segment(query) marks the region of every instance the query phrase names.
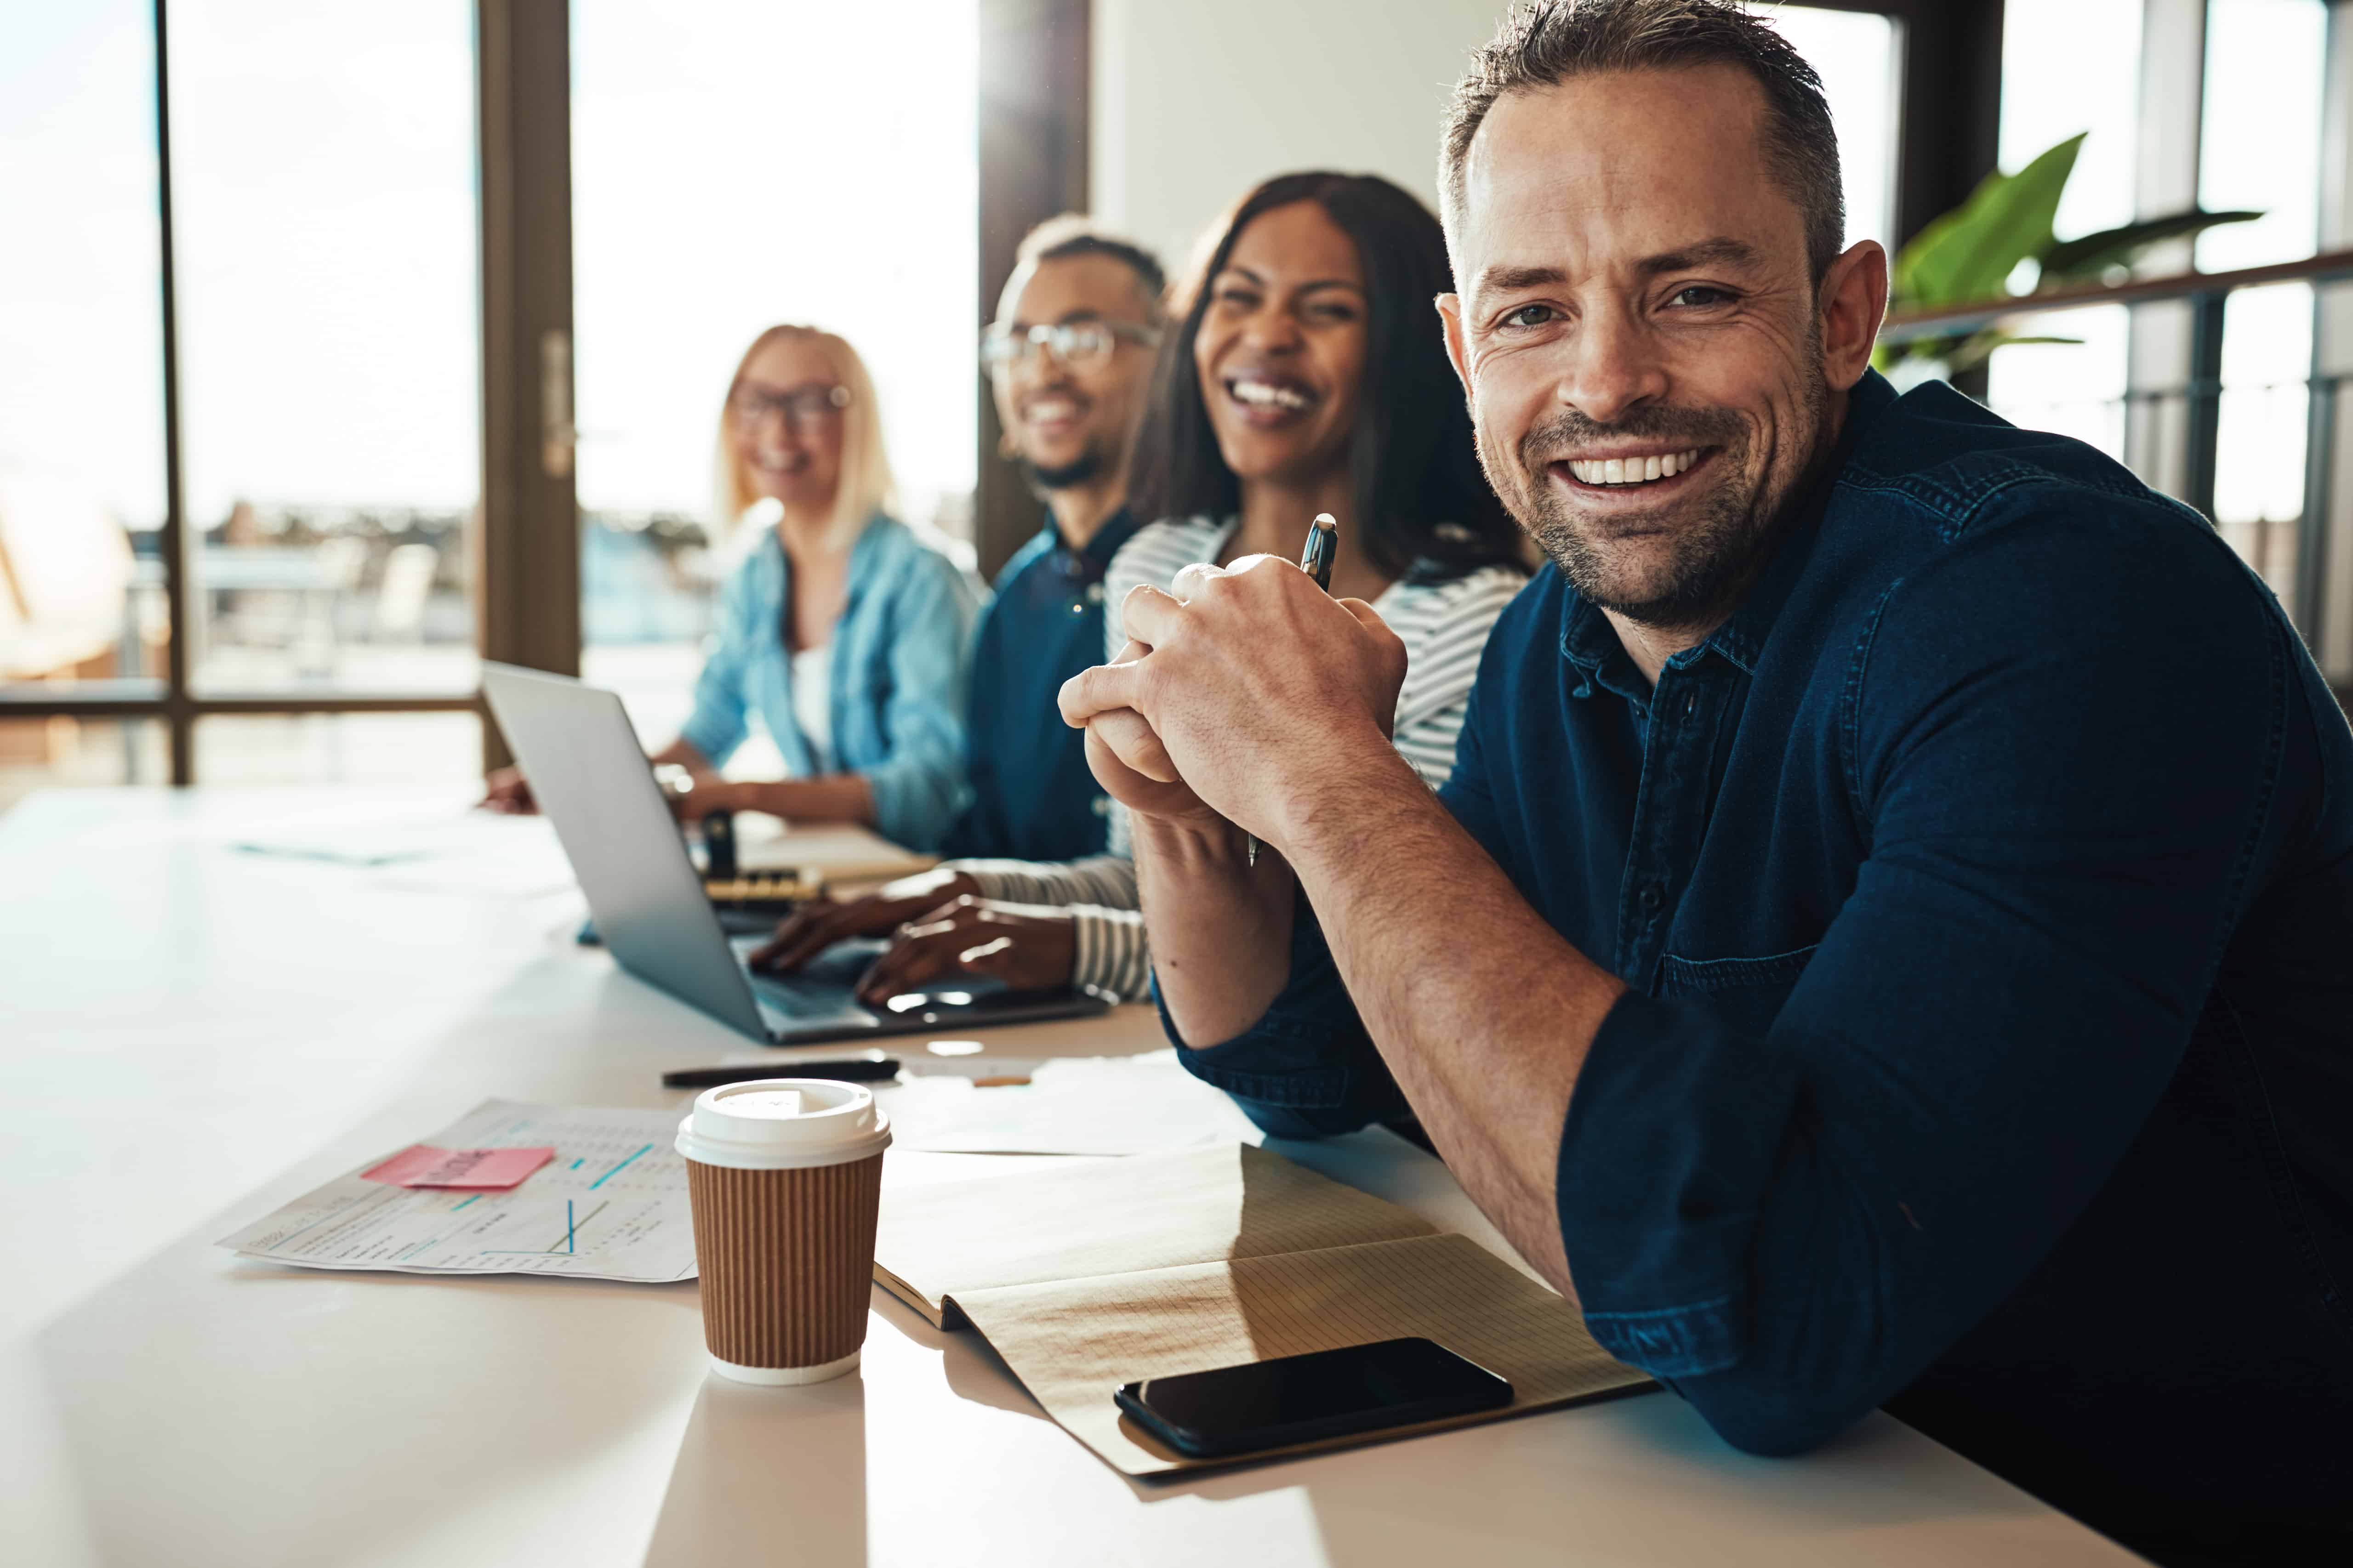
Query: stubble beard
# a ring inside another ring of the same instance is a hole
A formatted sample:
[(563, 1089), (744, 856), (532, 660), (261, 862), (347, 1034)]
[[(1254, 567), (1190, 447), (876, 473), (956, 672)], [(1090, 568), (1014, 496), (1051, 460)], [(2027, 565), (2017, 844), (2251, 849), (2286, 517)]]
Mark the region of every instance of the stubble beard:
[(1043, 467), (1025, 458), (1022, 466), (1033, 489), (1041, 494), (1071, 489), (1092, 480), (1104, 472), (1108, 463), (1100, 443), (1091, 441), (1082, 453), (1068, 463), (1055, 467)]
[[(1569, 408), (1527, 432), (1513, 454), (1498, 452), (1482, 427), (1477, 443), (1480, 459), (1495, 491), (1582, 598), (1642, 626), (1675, 629), (1713, 624), (1729, 611), (1778, 533), (1788, 504), (1810, 473), (1830, 396), (1818, 342), (1802, 392), (1802, 428), (1787, 432), (1805, 457), (1789, 476), (1777, 483), (1772, 452), (1755, 467), (1747, 424), (1730, 409), (1645, 408), (1606, 426)], [(1560, 455), (1605, 441), (1630, 439), (1715, 449), (1706, 461), (1718, 471), (1712, 488), (1659, 519), (1670, 530), (1664, 562), (1636, 563), (1581, 516), (1546, 469)]]

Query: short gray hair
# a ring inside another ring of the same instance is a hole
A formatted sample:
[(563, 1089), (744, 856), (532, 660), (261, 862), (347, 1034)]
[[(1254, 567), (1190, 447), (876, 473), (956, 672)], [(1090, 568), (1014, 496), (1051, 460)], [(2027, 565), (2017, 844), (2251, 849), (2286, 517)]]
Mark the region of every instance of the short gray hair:
[(1572, 78), (1606, 72), (1734, 65), (1756, 80), (1764, 95), (1763, 152), (1771, 174), (1800, 208), (1812, 274), (1818, 281), (1843, 247), (1844, 206), (1836, 135), (1817, 71), (1770, 25), (1726, 0), (1519, 0), (1458, 85), (1445, 120), (1440, 180), (1451, 224), (1460, 225), (1464, 202), (1465, 165), (1476, 132), (1495, 103), (1509, 93), (1555, 86)]

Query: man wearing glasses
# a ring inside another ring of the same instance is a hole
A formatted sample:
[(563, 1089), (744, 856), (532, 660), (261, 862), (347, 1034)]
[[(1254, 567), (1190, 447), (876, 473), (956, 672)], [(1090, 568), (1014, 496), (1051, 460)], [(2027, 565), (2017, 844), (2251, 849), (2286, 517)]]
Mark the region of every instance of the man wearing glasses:
[[(975, 648), (967, 731), (972, 803), (944, 847), (950, 857), (1058, 862), (1099, 856), (1106, 847), (1105, 797), (1085, 763), (1082, 734), (1061, 723), (1055, 699), (1063, 681), (1102, 660), (1104, 570), (1139, 524), (1125, 506), (1129, 447), (1143, 405), (1162, 320), (1163, 269), (1147, 250), (1066, 214), (1027, 236), (980, 348), (1002, 428), (1001, 451), (1022, 465), (1048, 510), (1040, 531), (1002, 568)], [(789, 971), (843, 937), (888, 934), (961, 897), (978, 899), (987, 891), (980, 879), (952, 863), (846, 905), (818, 904), (790, 918), (754, 963)], [(1067, 983), (1075, 937), (1060, 911), (991, 907), (986, 913), (1045, 986)]]

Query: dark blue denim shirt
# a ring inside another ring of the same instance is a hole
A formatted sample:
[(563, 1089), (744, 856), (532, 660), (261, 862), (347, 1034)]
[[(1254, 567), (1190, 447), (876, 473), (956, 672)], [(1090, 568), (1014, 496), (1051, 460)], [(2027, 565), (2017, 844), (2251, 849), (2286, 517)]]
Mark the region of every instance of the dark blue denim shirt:
[[(1556, 931), (1631, 986), (1600, 1029), (1574, 1089), (1557, 1164), (1558, 1217), (1588, 1322), (1604, 1346), (1670, 1384), (1736, 1445), (1776, 1454), (1808, 1448), (1880, 1405), (2128, 1541), (2333, 1541), (2353, 1501), (2353, 736), (2277, 603), (2203, 521), (2081, 443), (2013, 428), (1940, 384), (1899, 397), (1874, 374), (1856, 389), (1833, 463), (1733, 616), (1647, 688), (1603, 616), (1548, 571), (1514, 601), (1490, 639), (1444, 802)], [(1250, 1033), (1183, 1058), (1278, 1135), (1316, 1135), (1411, 1114), (1357, 1019), (1303, 899), (1289, 988)]]
[(1041, 530), (1000, 571), (974, 648), (967, 738), (972, 803), (949, 834), (944, 851), (948, 858), (1007, 858), (1036, 861), (1074, 860), (1103, 853), (1109, 826), (1104, 796), (1084, 761), (1083, 732), (1062, 723), (1056, 700), (1062, 682), (1103, 660), (1103, 579), (1110, 559), (1137, 530), (1138, 521), (1124, 507), (1105, 521), (1082, 551), (1068, 548), (1050, 514)]

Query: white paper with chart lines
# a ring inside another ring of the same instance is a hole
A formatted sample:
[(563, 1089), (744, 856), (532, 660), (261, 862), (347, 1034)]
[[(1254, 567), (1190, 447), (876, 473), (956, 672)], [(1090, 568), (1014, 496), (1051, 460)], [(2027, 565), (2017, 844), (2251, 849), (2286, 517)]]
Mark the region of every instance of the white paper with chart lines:
[(561, 1107), (491, 1100), (451, 1126), (416, 1141), (448, 1149), (554, 1146), (556, 1156), (513, 1188), (496, 1192), (403, 1187), (363, 1180), (359, 1173), (395, 1150), (381, 1151), (361, 1166), (219, 1242), (244, 1256), (304, 1267), (433, 1273), (530, 1273), (640, 1282), (669, 1282), (695, 1277), (695, 1255), (683, 1162), (672, 1147), (680, 1111)]

